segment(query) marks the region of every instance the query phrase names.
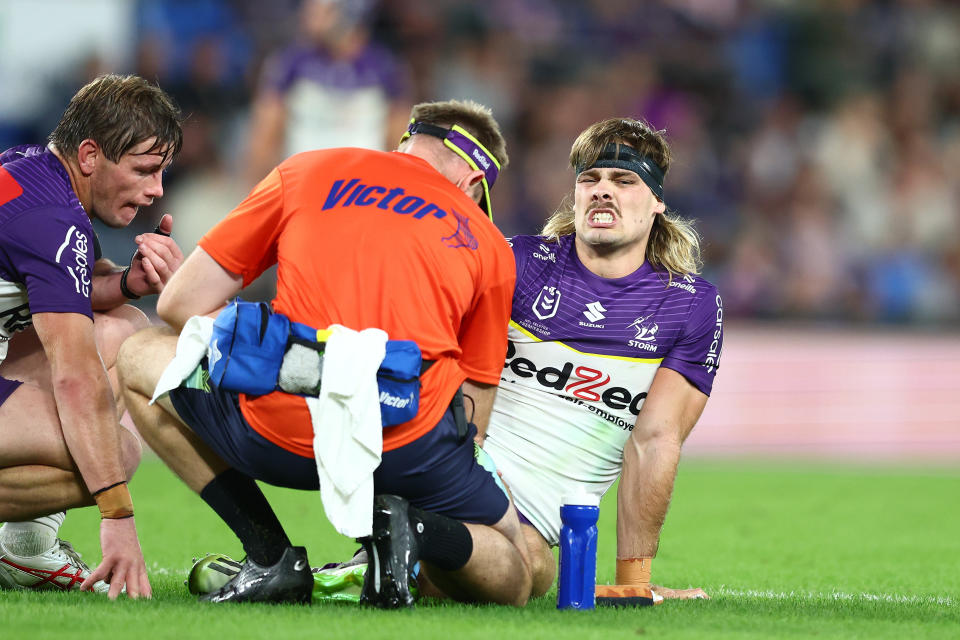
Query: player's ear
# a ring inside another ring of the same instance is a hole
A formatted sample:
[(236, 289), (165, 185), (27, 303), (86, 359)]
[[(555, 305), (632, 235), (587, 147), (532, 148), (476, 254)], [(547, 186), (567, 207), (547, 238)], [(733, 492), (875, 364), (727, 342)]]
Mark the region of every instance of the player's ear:
[(485, 174), (479, 170), (473, 170), (462, 177), (457, 185), (460, 190), (477, 202), (481, 200), (483, 192), (482, 188), (480, 184)]
[(663, 200), (657, 199), (655, 204), (653, 208), (654, 213), (661, 214), (665, 213), (665, 204)]
[(102, 151), (98, 144), (93, 140), (88, 138), (82, 141), (78, 147), (77, 156), (78, 165), (83, 176), (87, 176), (91, 175), (95, 168), (97, 161), (102, 157)]

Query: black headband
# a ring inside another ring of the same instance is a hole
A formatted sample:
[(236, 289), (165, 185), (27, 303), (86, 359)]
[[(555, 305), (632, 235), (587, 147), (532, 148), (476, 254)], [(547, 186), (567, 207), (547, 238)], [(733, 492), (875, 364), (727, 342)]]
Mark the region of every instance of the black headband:
[(663, 169), (652, 160), (626, 145), (611, 143), (605, 147), (595, 162), (589, 166), (576, 166), (577, 175), (589, 169), (596, 168), (617, 168), (631, 171), (637, 174), (659, 200), (663, 201), (663, 184), (665, 173)]

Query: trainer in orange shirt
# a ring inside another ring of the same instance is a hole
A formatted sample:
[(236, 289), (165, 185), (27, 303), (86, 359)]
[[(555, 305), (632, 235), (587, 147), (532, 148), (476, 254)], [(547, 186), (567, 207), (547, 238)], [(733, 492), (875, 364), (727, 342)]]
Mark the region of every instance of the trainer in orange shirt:
[[(431, 366), (423, 375), (419, 411), (414, 420), (383, 430), (383, 457), (374, 477), (374, 534), (361, 540), (372, 559), (361, 600), (380, 607), (411, 606), (408, 577), (418, 558), (431, 583), (449, 596), (465, 600), (523, 605), (530, 592), (529, 562), (516, 513), (489, 459), (473, 442), (476, 426), (459, 431), (452, 401), (462, 384), (474, 425), (485, 429), (502, 367), (515, 273), (512, 251), (492, 222), (489, 190), (507, 159), (503, 138), (488, 109), (474, 103), (453, 101), (417, 105), (396, 153), (347, 148), (298, 153), (274, 169), (232, 213), (207, 233), (158, 301), (158, 312), (178, 333), (190, 316), (216, 314), (225, 302), (274, 263), (278, 264), (274, 311), (319, 329), (334, 323), (356, 330), (377, 327), (394, 339), (416, 341)], [(128, 407), (142, 435), (166, 463), (220, 515), (242, 541), (248, 558), (240, 572), (220, 590), (202, 597), (214, 601), (308, 601), (313, 583), (304, 548), (294, 547), (253, 479), (302, 490), (318, 489), (310, 416), (304, 398), (280, 392), (254, 397), (209, 388), (201, 370), (152, 406), (146, 404), (175, 349), (178, 336), (169, 330), (150, 329), (125, 342), (119, 362)]]

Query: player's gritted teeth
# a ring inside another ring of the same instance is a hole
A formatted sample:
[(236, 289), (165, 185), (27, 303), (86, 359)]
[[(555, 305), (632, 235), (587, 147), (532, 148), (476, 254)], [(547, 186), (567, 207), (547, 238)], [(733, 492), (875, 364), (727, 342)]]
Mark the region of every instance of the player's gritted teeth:
[(615, 210), (611, 208), (601, 207), (597, 207), (588, 212), (588, 221), (592, 226), (603, 227), (613, 225), (615, 218)]

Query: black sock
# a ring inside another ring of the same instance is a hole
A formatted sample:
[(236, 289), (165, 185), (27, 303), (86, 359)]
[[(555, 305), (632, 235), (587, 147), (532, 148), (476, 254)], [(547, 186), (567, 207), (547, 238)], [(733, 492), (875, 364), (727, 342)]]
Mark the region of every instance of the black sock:
[(291, 543), (277, 517), (262, 492), (253, 479), (234, 469), (229, 469), (214, 478), (200, 493), (200, 497), (212, 508), (239, 538), (248, 557), (261, 566), (269, 566), (278, 562), (284, 551)]
[(420, 546), (420, 558), (445, 571), (454, 571), (466, 565), (473, 551), (473, 542), (470, 532), (464, 524), (450, 518), (416, 508), (411, 506), (408, 511), (411, 523), (417, 532)]

